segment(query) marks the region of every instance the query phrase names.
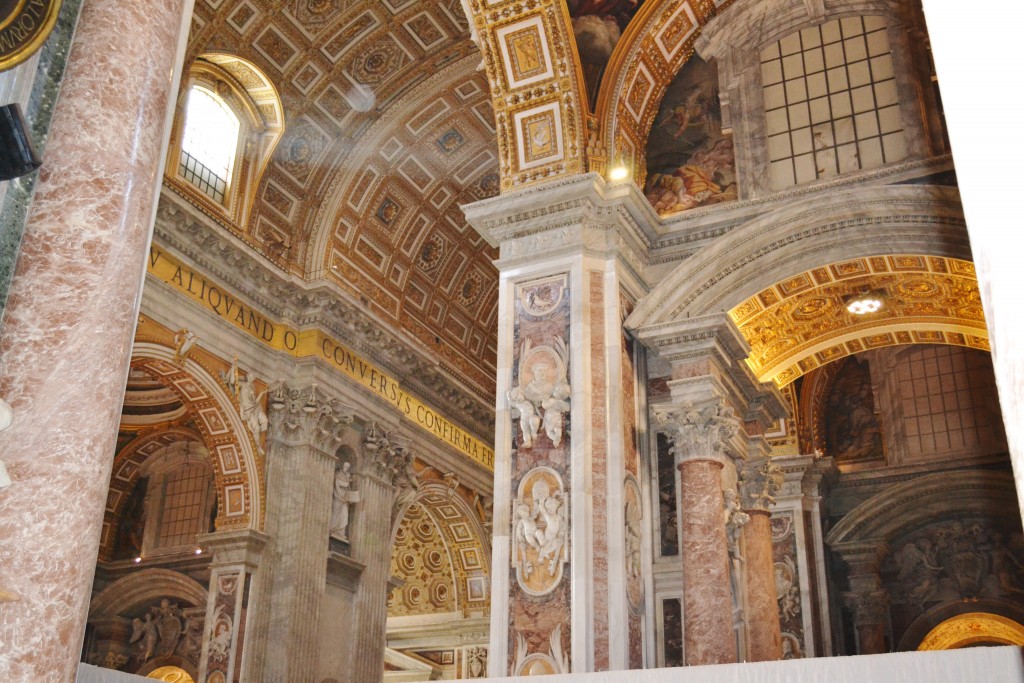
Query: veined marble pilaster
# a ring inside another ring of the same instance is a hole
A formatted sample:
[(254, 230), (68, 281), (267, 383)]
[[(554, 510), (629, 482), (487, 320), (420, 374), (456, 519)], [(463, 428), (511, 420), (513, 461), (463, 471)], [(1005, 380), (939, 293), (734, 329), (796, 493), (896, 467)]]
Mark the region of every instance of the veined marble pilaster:
[(492, 567), (492, 619), (489, 676), (620, 670), (644, 665), (644, 593), (650, 568), (643, 549), (650, 516), (639, 490), (640, 460), (636, 443), (636, 390), (631, 348), (620, 323), (646, 287), (641, 280), (651, 239), (656, 235), (645, 200), (631, 183), (607, 184), (594, 173), (483, 201), (465, 207), (468, 219), (492, 245), (500, 246), (500, 270), (494, 556)]
[(210, 675), (218, 671), (224, 683), (239, 683), (246, 674), (245, 658), (243, 651), (250, 596), (260, 590), (258, 582), (254, 582), (254, 575), (259, 569), (262, 553), (269, 537), (254, 529), (233, 531), (223, 531), (203, 535), (198, 539), (203, 549), (213, 555), (204, 630), (203, 647), (200, 660), (198, 681), (208, 681)]
[(75, 680), (94, 572), (145, 261), (158, 185), (162, 176), (164, 143), (178, 78), (179, 50), (192, 4), (187, 0), (146, 1), (88, 0), (81, 10), (57, 103), (0, 330), (0, 395), (13, 407), (14, 423), (0, 434), (0, 453), (13, 484), (0, 492), (0, 588), (21, 598), (0, 608), (0, 680), (66, 683)]
[(335, 456), (345, 431), (352, 422), (351, 408), (325, 396), (313, 385), (300, 388), (280, 386), (271, 392), (267, 456), (267, 509), (265, 527), (271, 540), (267, 552), (268, 576), (260, 594), (253, 634), (252, 681), (303, 683), (313, 683), (317, 667), (319, 610), (326, 580), (328, 540)]

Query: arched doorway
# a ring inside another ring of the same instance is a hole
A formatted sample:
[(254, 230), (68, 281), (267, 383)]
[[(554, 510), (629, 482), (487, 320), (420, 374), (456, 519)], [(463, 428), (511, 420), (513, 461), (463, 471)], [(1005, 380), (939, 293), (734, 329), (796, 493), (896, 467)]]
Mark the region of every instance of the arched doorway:
[(944, 650), (978, 646), (1007, 645), (1024, 646), (1024, 626), (1014, 620), (994, 614), (981, 612), (974, 612), (955, 616), (940, 623), (928, 633), (917, 647), (919, 651), (932, 650)]

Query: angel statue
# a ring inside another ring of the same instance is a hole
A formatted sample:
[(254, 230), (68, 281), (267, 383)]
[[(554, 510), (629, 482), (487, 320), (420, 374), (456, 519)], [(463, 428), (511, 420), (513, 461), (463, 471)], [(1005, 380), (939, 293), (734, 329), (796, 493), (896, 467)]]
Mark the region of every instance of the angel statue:
[(158, 640), (158, 628), (151, 613), (146, 613), (144, 619), (134, 618), (132, 622), (133, 632), (129, 642), (131, 644), (138, 643), (137, 647), (136, 658), (140, 663), (144, 663), (152, 657)]

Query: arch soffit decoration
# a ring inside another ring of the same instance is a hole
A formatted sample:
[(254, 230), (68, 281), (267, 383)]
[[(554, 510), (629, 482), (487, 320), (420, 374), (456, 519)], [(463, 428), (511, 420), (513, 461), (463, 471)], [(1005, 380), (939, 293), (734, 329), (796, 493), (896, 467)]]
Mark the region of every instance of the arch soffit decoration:
[[(489, 538), (477, 515), (460, 495), (441, 482), (430, 482), (422, 485), (416, 498), (399, 511), (392, 530), (391, 549), (396, 550), (396, 534), (409, 509), (416, 505), (421, 506), (439, 532), (454, 573), (457, 608), (474, 611), (486, 609), (490, 606), (490, 549)], [(482, 596), (477, 598), (470, 594), (470, 581), (474, 581), (482, 590)]]
[[(151, 459), (160, 455), (177, 444), (186, 443), (198, 443), (206, 450), (206, 445), (200, 433), (185, 427), (170, 426), (156, 431), (148, 431), (140, 434), (125, 445), (116, 455), (112, 468), (109, 493), (107, 498), (101, 537), (100, 553), (108, 557), (113, 552), (117, 533), (117, 522), (123, 513), (129, 497), (142, 473)], [(207, 453), (206, 461), (212, 467)]]
[(645, 170), (645, 153), (646, 141), (666, 89), (693, 53), (694, 43), (707, 23), (732, 4), (735, 0), (647, 0), (630, 23), (614, 50), (609, 61), (595, 108), (599, 131), (599, 144), (591, 170), (604, 172), (599, 166), (614, 159), (625, 163), (632, 171), (631, 175), (641, 187)]
[[(853, 259), (816, 268), (770, 286), (730, 310), (729, 316), (752, 348), (746, 362), (760, 382), (774, 381), (780, 388), (815, 368), (863, 351), (900, 344), (948, 344), (989, 351), (988, 335), (973, 263), (957, 259), (911, 255), (895, 255)], [(846, 298), (868, 291), (883, 291), (884, 305), (878, 313), (862, 316), (853, 315), (845, 309)]]
[[(917, 617), (905, 630), (897, 646), (897, 651), (907, 651), (931, 649), (951, 649), (972, 645), (984, 639), (971, 636), (988, 635), (1001, 636), (1007, 640), (1016, 632), (1024, 640), (1024, 608), (1011, 601), (981, 598), (969, 603), (959, 602), (936, 605)], [(996, 617), (992, 622), (971, 624), (972, 619)], [(1015, 643), (1007, 642), (1002, 644), (1024, 645), (1023, 641)], [(989, 637), (988, 642), (999, 641)]]
[(132, 367), (143, 370), (175, 392), (193, 415), (203, 441), (209, 453), (214, 473), (218, 508), (216, 523), (217, 530), (250, 528), (261, 529), (264, 514), (263, 497), (262, 466), (256, 455), (257, 449), (234, 404), (211, 371), (190, 357), (182, 364), (175, 363), (173, 350), (160, 344), (137, 341), (133, 350)]
[(207, 600), (207, 590), (200, 584), (182, 573), (160, 568), (151, 568), (132, 573), (117, 580), (108, 586), (90, 602), (89, 620), (118, 616), (150, 605), (162, 598), (182, 600), (198, 607), (205, 607)]
[(907, 530), (936, 519), (938, 513), (954, 509), (964, 513), (976, 512), (1007, 519), (1017, 520), (1018, 509), (1014, 482), (1011, 474), (991, 471), (958, 472), (955, 477), (947, 473), (935, 473), (897, 484), (863, 502), (841, 519), (826, 536), (825, 542), (834, 548), (841, 545), (871, 542), (887, 542)]
[(585, 87), (567, 6), (563, 0), (540, 0), (530, 3), (501, 0), (462, 0), (472, 14), (471, 32), (478, 36), (492, 96), (499, 149), (502, 192), (547, 180), (586, 172), (587, 102)]
[(719, 240), (679, 264), (639, 302), (623, 324), (642, 335), (669, 329), (681, 319), (727, 311), (767, 288), (824, 265), (857, 258), (909, 254), (970, 260), (971, 255), (959, 194), (949, 187), (907, 186), (857, 188), (836, 193), (826, 204), (812, 197), (802, 199), (758, 217), (732, 230), (728, 240)]

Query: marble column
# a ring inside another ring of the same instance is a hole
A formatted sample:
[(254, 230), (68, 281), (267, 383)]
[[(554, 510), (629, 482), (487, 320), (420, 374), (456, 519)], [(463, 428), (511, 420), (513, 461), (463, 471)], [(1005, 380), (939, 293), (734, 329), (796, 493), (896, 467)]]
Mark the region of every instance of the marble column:
[(778, 600), (774, 571), (773, 551), (771, 533), (771, 506), (775, 503), (774, 496), (782, 485), (783, 475), (780, 468), (765, 460), (749, 464), (741, 471), (739, 488), (743, 511), (750, 517), (743, 531), (743, 548), (746, 595), (747, 661), (769, 661), (782, 659), (782, 647)]
[(313, 385), (300, 388), (280, 387), (271, 394), (267, 454), (267, 505), (265, 529), (270, 538), (266, 554), (266, 573), (260, 582), (251, 645), (253, 655), (246, 680), (256, 682), (314, 683), (317, 670), (319, 612), (326, 581), (329, 530), (336, 452), (352, 419), (351, 409), (336, 400), (328, 398)]
[[(656, 236), (646, 201), (632, 183), (606, 183), (594, 173), (464, 206), (469, 221), (494, 246), (500, 246), (499, 320), (491, 632), (488, 671), (490, 676), (573, 673), (644, 668), (645, 591), (650, 580), (650, 525), (636, 434), (645, 432), (637, 413), (637, 391), (632, 342), (623, 334), (622, 321), (645, 288), (638, 280), (650, 241)], [(534, 524), (547, 531), (546, 549), (524, 530)]]
[(198, 681), (205, 682), (212, 676), (223, 683), (238, 683), (242, 680), (241, 671), (248, 613), (253, 577), (259, 568), (262, 554), (268, 540), (266, 535), (254, 529), (219, 531), (202, 535), (197, 539), (205, 552), (212, 554), (211, 571), (204, 625), (203, 648), (200, 657)]
[(346, 670), (337, 672), (336, 679), (349, 683), (380, 682), (384, 671), (384, 653), (386, 642), (387, 597), (389, 590), (392, 527), (395, 520), (396, 493), (413, 493), (407, 488), (414, 480), (407, 477), (413, 457), (407, 443), (372, 424), (364, 435), (364, 448), (358, 473), (360, 499), (357, 519), (351, 536), (354, 559), (363, 565), (354, 603), (354, 623), (350, 664)]
[(889, 652), (885, 639), (887, 618), (889, 614), (889, 600), (888, 593), (883, 590), (875, 590), (855, 593), (848, 593), (845, 597), (853, 612), (855, 626), (857, 634), (858, 654), (881, 654)]
[(857, 636), (857, 654), (878, 654), (889, 652), (885, 637), (889, 620), (889, 597), (883, 586), (880, 574), (881, 563), (889, 551), (885, 542), (863, 541), (853, 541), (833, 545), (832, 549), (839, 554), (848, 567), (849, 590), (843, 594), (844, 601), (852, 613), (854, 626)]
[(17, 595), (17, 601), (0, 605), (0, 680), (42, 682), (74, 681), (80, 656), (117, 431), (163, 159), (164, 144), (177, 77), (178, 58), (189, 0), (86, 0), (80, 14), (15, 272), (0, 334), (0, 394), (14, 409), (14, 425), (0, 433), (0, 455), (14, 484), (0, 492), (0, 589)]
[(683, 566), (683, 611), (685, 664), (696, 665), (736, 662), (738, 656), (733, 625), (733, 601), (731, 592), (730, 559), (724, 514), (725, 504), (723, 493), (722, 470), (728, 458), (725, 446), (738, 433), (739, 425), (730, 407), (714, 400), (702, 404), (686, 403), (673, 410), (659, 411), (658, 420), (671, 441), (680, 474), (681, 502), (679, 513), (682, 535), (681, 557)]

